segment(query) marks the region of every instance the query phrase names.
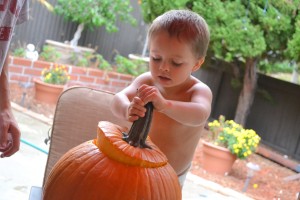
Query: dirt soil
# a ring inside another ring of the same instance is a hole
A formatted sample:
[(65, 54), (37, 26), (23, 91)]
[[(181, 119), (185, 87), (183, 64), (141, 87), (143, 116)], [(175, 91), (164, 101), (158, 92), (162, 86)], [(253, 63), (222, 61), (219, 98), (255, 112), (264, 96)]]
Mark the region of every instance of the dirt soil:
[[(284, 178), (292, 175), (296, 175), (297, 173), (287, 168), (261, 156), (257, 154), (253, 154), (246, 160), (236, 160), (230, 173), (226, 176), (209, 173), (202, 169), (202, 150), (201, 152), (202, 145), (200, 140), (196, 151), (191, 170), (192, 173), (201, 177), (242, 193), (247, 176), (247, 169), (246, 165), (248, 161), (260, 165), (261, 170), (255, 173), (253, 178), (251, 179), (246, 191), (244, 194), (258, 200), (296, 200), (296, 196), (297, 192), (300, 192), (300, 179), (289, 181), (285, 181)], [(38, 102), (35, 102), (33, 86), (26, 88), (23, 86), (16, 84), (11, 84), (11, 100), (16, 103), (37, 113), (42, 114), (49, 118), (53, 118), (55, 109), (55, 105), (49, 105)], [(208, 131), (204, 131), (202, 136), (203, 139), (207, 138), (209, 133)]]

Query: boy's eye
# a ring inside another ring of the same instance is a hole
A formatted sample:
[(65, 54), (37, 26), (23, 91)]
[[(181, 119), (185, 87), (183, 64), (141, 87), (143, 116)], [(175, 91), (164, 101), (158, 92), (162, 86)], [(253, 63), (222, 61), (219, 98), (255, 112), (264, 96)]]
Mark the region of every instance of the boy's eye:
[(162, 59), (157, 57), (152, 57), (152, 60), (155, 61), (160, 61)]
[(177, 62), (172, 61), (172, 64), (175, 66), (181, 66), (182, 64), (183, 63)]

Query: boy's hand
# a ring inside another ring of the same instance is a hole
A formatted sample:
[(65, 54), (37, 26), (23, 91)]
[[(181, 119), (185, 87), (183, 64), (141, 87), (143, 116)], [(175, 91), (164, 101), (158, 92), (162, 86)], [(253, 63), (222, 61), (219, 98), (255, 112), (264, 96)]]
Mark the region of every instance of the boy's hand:
[(167, 105), (167, 101), (166, 100), (161, 94), (159, 90), (155, 86), (151, 86), (144, 84), (140, 86), (138, 90), (138, 96), (144, 104), (147, 104), (148, 102), (152, 102), (153, 105), (156, 110), (160, 112), (160, 111), (164, 110)]
[(135, 121), (140, 117), (144, 117), (146, 110), (145, 106), (144, 108), (145, 103), (137, 96), (135, 97), (134, 97), (128, 108), (128, 119), (130, 122), (134, 122)]

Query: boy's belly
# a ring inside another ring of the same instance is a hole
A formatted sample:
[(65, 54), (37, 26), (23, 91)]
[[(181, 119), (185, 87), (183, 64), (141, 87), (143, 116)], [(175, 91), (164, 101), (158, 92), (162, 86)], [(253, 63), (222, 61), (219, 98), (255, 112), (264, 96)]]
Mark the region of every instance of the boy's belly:
[(167, 157), (169, 162), (174, 169), (178, 175), (184, 172), (188, 168), (189, 168), (193, 159), (194, 153), (197, 146), (200, 138), (200, 134), (204, 127), (189, 127), (180, 125), (177, 123), (171, 125), (166, 123), (152, 126), (149, 135), (151, 139), (160, 149)]

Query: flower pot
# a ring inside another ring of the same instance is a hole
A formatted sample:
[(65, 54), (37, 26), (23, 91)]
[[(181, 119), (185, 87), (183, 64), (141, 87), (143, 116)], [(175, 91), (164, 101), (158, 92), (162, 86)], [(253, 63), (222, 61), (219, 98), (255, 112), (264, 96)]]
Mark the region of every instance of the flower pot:
[(202, 146), (203, 160), (203, 167), (207, 172), (214, 173), (222, 175), (227, 175), (230, 171), (237, 157), (233, 154), (226, 148), (221, 147), (208, 142), (202, 141), (203, 147)]
[(48, 104), (56, 104), (57, 100), (64, 88), (64, 85), (57, 85), (45, 83), (42, 81), (38, 79), (36, 79), (34, 80), (35, 84), (35, 99), (40, 102), (42, 102)]

